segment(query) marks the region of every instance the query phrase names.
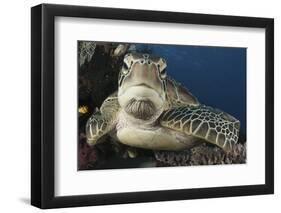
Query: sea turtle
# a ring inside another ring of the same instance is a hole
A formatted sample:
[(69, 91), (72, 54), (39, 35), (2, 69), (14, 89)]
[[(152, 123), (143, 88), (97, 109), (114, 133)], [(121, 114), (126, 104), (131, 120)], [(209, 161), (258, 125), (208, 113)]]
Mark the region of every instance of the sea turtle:
[(88, 144), (93, 145), (103, 142), (104, 136), (108, 135), (114, 138), (121, 143), (133, 147), (154, 150), (175, 151), (189, 149), (203, 140), (207, 143), (213, 144), (228, 152), (238, 140), (240, 124), (239, 120), (220, 110), (202, 104), (184, 87), (167, 75), (166, 70), (167, 65), (165, 59), (150, 54), (136, 53), (129, 53), (124, 56), (123, 65), (119, 73), (118, 84), (118, 90), (105, 99), (101, 107), (94, 112), (88, 120), (86, 126), (86, 135)]

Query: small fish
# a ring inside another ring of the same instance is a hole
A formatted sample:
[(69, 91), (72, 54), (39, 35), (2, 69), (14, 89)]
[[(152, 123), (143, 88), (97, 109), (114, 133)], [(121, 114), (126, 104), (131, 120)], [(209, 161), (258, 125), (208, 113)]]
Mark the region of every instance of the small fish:
[(78, 110), (79, 113), (84, 114), (88, 113), (89, 109), (88, 106), (84, 105), (82, 106), (80, 106)]

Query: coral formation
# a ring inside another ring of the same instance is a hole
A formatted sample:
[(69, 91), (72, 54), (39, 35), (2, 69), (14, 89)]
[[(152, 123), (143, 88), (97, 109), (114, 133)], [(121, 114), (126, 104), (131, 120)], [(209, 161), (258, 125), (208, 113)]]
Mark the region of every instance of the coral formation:
[(205, 143), (203, 144), (192, 148), (188, 150), (178, 152), (156, 151), (155, 156), (157, 162), (159, 162), (158, 166), (180, 166), (203, 165), (207, 165), (228, 164), (237, 164), (246, 163), (246, 144), (242, 144), (240, 143), (236, 144), (231, 152), (226, 153), (220, 148), (214, 146), (210, 146)]

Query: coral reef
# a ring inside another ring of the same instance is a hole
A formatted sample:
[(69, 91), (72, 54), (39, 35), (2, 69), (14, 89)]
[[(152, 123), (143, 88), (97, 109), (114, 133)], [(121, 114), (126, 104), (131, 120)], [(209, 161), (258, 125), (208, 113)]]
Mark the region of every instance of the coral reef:
[[(86, 144), (85, 135), (85, 125), (89, 117), (94, 111), (95, 109), (100, 107), (104, 99), (117, 89), (118, 75), (120, 68), (122, 65), (124, 55), (129, 47), (128, 44), (119, 45), (114, 43), (103, 43), (101, 42), (97, 43), (89, 41), (78, 41), (79, 73), (78, 77), (79, 99), (79, 122), (78, 163), (78, 169), (82, 170), (95, 168), (100, 165), (103, 158), (105, 158), (105, 149), (102, 145), (97, 147), (91, 147)], [(112, 154), (112, 150), (109, 144), (106, 143), (107, 153)]]
[(158, 163), (158, 166), (180, 166), (203, 165), (207, 165), (228, 164), (237, 164), (246, 163), (246, 144), (239, 143), (234, 146), (231, 152), (226, 153), (221, 149), (217, 147), (208, 145), (204, 142), (203, 144), (192, 148), (188, 150), (178, 152), (156, 151), (155, 153), (155, 157)]
[(91, 147), (86, 143), (81, 143), (80, 141), (78, 149), (78, 168), (82, 170), (94, 168), (96, 161), (97, 163), (98, 157), (97, 151), (95, 147)]

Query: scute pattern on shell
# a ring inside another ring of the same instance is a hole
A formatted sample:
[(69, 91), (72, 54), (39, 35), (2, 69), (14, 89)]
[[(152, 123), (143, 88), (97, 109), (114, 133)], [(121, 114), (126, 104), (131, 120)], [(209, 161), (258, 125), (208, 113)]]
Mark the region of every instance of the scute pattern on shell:
[(173, 79), (169, 76), (167, 76), (167, 101), (170, 107), (175, 107), (189, 105), (199, 105), (199, 102), (195, 96), (185, 87), (178, 82)]

